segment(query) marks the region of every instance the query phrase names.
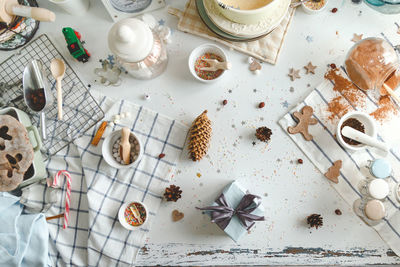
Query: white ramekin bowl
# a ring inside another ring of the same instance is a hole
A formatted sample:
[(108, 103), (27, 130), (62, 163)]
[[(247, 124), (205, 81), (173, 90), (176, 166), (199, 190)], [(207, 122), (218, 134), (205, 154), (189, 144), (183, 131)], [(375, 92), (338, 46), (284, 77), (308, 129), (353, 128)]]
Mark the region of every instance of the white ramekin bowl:
[(324, 10), (327, 6), (327, 4), (328, 0), (324, 0), (325, 2), (324, 6), (323, 6), (319, 9), (316, 10), (314, 9), (309, 8), (306, 4), (307, 3), (302, 3), (301, 5), (304, 12), (308, 14), (315, 14), (319, 13)]
[(122, 130), (118, 130), (114, 131), (106, 137), (103, 143), (102, 148), (102, 152), (104, 160), (112, 167), (119, 169), (123, 169), (132, 167), (140, 161), (143, 155), (143, 146), (139, 138), (132, 132), (129, 133), (138, 141), (139, 145), (139, 153), (138, 157), (135, 161), (130, 164), (126, 165), (120, 163), (114, 158), (112, 150), (115, 143), (121, 136)]
[[(133, 230), (137, 230), (144, 227), (147, 223), (149, 215), (148, 210), (144, 203), (143, 203), (139, 201), (131, 201), (124, 203), (120, 208), (118, 214), (119, 221), (124, 228), (131, 231)], [(146, 218), (143, 224), (142, 224), (138, 226), (133, 226), (128, 223), (125, 218), (124, 213), (127, 207), (133, 203), (137, 203), (143, 206), (146, 212)]]
[(343, 139), (341, 132), (341, 128), (344, 122), (348, 119), (352, 118), (356, 119), (362, 123), (364, 125), (365, 129), (365, 134), (366, 134), (374, 138), (378, 137), (377, 136), (377, 131), (375, 123), (372, 117), (367, 114), (363, 112), (355, 111), (351, 112), (349, 112), (342, 117), (339, 122), (337, 126), (336, 135), (337, 139), (341, 146), (345, 148), (346, 149), (353, 151), (358, 151), (363, 149), (367, 146), (363, 144), (353, 145), (347, 144)]
[(206, 53), (211, 53), (215, 54), (219, 56), (223, 59), (224, 62), (227, 62), (228, 60), (227, 56), (223, 49), (216, 45), (212, 44), (204, 44), (195, 48), (191, 53), (188, 60), (189, 69), (192, 75), (198, 80), (205, 83), (212, 83), (217, 81), (221, 79), (224, 74), (225, 74), (226, 70), (224, 70), (221, 74), (221, 75), (214, 79), (210, 80), (206, 80), (201, 78), (196, 74), (195, 67), (195, 63), (198, 57), (199, 57)]

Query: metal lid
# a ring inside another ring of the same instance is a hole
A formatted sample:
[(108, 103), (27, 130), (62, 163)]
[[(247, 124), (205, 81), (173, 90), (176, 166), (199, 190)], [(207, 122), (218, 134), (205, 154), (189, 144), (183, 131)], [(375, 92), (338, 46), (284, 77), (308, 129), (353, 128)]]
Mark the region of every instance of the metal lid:
[(377, 159), (373, 161), (370, 168), (371, 174), (377, 178), (386, 178), (390, 176), (392, 172), (392, 168), (389, 162), (384, 159)]
[(376, 199), (382, 199), (386, 198), (389, 194), (390, 190), (389, 185), (384, 179), (373, 179), (369, 184), (368, 189), (370, 196)]
[(367, 218), (371, 220), (376, 221), (380, 220), (385, 217), (385, 212), (386, 214), (385, 208), (383, 204), (380, 200), (371, 200), (367, 202), (364, 208), (364, 211)]
[(113, 54), (114, 54), (123, 60), (129, 62), (138, 62), (146, 58), (150, 53), (153, 47), (153, 34), (148, 25), (141, 20), (132, 18), (128, 18), (115, 23), (112, 27), (109, 32), (108, 39), (108, 43), (109, 47)]

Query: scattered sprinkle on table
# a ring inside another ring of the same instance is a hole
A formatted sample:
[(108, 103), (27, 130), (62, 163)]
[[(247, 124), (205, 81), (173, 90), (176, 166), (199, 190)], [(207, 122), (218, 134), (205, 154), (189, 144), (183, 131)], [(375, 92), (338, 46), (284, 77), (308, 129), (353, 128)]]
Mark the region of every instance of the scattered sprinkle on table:
[(165, 155), (166, 154), (163, 153), (159, 154), (158, 158), (159, 157), (161, 159), (165, 157)]
[(141, 225), (137, 219), (135, 217), (132, 212), (130, 208), (131, 207), (135, 206), (139, 212), (141, 218), (144, 224), (145, 221), (147, 216), (146, 211), (142, 205), (139, 203), (133, 202), (128, 205), (128, 206), (125, 210), (124, 214), (125, 220), (126, 218), (127, 223), (133, 226), (139, 226)]
[(336, 209), (335, 212), (336, 215), (342, 215), (342, 213), (340, 209)]
[(335, 13), (339, 10), (337, 8), (333, 8), (331, 11), (333, 13)]
[(264, 102), (260, 102), (258, 106), (260, 109), (265, 107), (265, 103)]
[(219, 56), (215, 54), (211, 53), (206, 53), (195, 60), (195, 71), (198, 76), (199, 77), (204, 80), (211, 80), (215, 79), (220, 76), (223, 72), (225, 70), (209, 71), (204, 71), (200, 70), (201, 68), (206, 67), (210, 67), (209, 63), (203, 60), (206, 59), (216, 59), (221, 62), (223, 62), (223, 59)]
[(302, 159), (298, 159), (298, 161), (296, 161), (300, 164), (303, 164), (303, 160)]
[(228, 101), (226, 100), (227, 99), (223, 100), (222, 104), (225, 105), (227, 105)]

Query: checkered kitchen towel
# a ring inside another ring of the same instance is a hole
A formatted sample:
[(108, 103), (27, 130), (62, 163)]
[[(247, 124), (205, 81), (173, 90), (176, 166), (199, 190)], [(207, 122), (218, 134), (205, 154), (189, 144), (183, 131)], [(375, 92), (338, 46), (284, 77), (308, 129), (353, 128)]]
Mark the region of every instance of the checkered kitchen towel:
[(222, 39), (214, 33), (204, 24), (197, 11), (195, 0), (188, 0), (188, 1), (183, 12), (177, 9), (171, 7), (167, 10), (171, 14), (179, 17), (178, 28), (181, 31), (186, 32), (212, 40), (223, 44), (231, 48), (251, 56), (265, 62), (272, 64), (276, 64), (280, 52), (287, 32), (295, 12), (295, 9), (290, 8), (282, 22), (273, 32), (258, 40), (247, 42), (233, 42)]
[[(312, 91), (301, 103), (282, 118), (279, 123), (286, 132), (288, 127), (296, 124), (291, 115), (294, 111), (301, 110), (302, 107), (306, 105), (313, 107), (314, 113), (313, 117), (318, 120), (318, 124), (309, 127), (310, 132), (315, 138), (311, 141), (305, 141), (301, 134), (289, 135), (292, 139), (323, 174), (337, 160), (342, 160), (343, 164), (341, 170), (338, 184), (331, 184), (346, 201), (349, 205), (353, 206), (354, 201), (360, 198), (359, 185), (363, 179), (370, 174), (366, 167), (369, 161), (381, 156), (371, 149), (367, 149), (354, 153), (349, 152), (340, 146), (335, 137), (337, 123), (340, 118), (336, 118), (333, 122), (329, 117), (332, 115), (327, 111), (328, 105), (334, 98), (338, 97), (341, 101), (343, 105), (349, 107), (350, 110), (357, 110), (369, 113), (374, 112), (378, 107), (377, 100), (379, 96), (374, 92), (365, 93), (361, 91), (359, 97), (363, 101), (355, 101), (333, 90), (334, 82), (326, 80)], [(400, 129), (400, 112), (388, 112), (387, 117), (384, 121), (377, 121), (378, 131), (378, 138), (386, 142), (392, 147), (389, 154), (386, 159), (391, 162), (393, 169), (393, 175), (390, 179), (390, 183), (393, 184), (400, 182), (400, 140), (398, 136)], [(379, 224), (373, 227), (396, 254), (400, 256), (400, 203), (393, 194), (389, 197), (385, 203), (388, 213), (386, 218)], [(381, 37), (385, 38), (393, 45), (400, 44), (400, 34), (396, 34), (397, 28), (394, 24), (393, 28), (384, 33), (381, 33)], [(343, 77), (347, 77), (342, 68), (341, 72)], [(396, 109), (399, 110), (399, 106), (393, 103)], [(325, 182), (330, 183), (327, 178)]]
[[(110, 120), (113, 115), (125, 112), (131, 112), (131, 119), (121, 119), (121, 123), (113, 127), (114, 130), (126, 126), (136, 133), (144, 146), (144, 155), (137, 167), (123, 170), (118, 170), (111, 167), (103, 160), (101, 153), (102, 141), (96, 146), (89, 145), (99, 125), (91, 129), (82, 137), (50, 159), (47, 166), (52, 175), (58, 170), (67, 169), (72, 175), (72, 186), (69, 225), (67, 230), (62, 229), (63, 219), (49, 221), (50, 243), (50, 257), (54, 266), (129, 266), (134, 264), (138, 251), (144, 244), (144, 240), (158, 209), (162, 199), (162, 193), (166, 186), (183, 149), (188, 127), (152, 111), (125, 101), (116, 101), (92, 92), (106, 114), (105, 120)], [(122, 227), (118, 220), (118, 210), (122, 204), (132, 200), (138, 200), (144, 202), (149, 211), (149, 224), (144, 228), (137, 231), (129, 231)], [(36, 185), (25, 190), (22, 198), (25, 205), (40, 207), (48, 196), (49, 189), (42, 185)], [(46, 216), (62, 213), (64, 209), (65, 185), (61, 199), (47, 212)], [(165, 157), (161, 159), (157, 156), (161, 153), (165, 153)], [(107, 129), (109, 134), (112, 129)]]

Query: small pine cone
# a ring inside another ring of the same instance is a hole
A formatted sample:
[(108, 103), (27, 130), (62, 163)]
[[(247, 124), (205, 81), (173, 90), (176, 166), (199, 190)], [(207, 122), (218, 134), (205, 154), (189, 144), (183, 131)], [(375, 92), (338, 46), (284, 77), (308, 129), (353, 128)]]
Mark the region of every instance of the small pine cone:
[(165, 191), (164, 196), (167, 201), (172, 201), (176, 202), (179, 198), (181, 198), (182, 191), (179, 186), (171, 185), (165, 189)]
[(322, 226), (323, 226), (323, 219), (321, 215), (319, 214), (311, 214), (311, 215), (307, 217), (307, 222), (310, 226), (311, 227), (315, 227), (317, 229)]
[(268, 128), (264, 126), (265, 127), (260, 127), (256, 130), (256, 134), (255, 134), (257, 138), (258, 139), (263, 142), (268, 142), (270, 140), (272, 133), (271, 129)]
[(211, 126), (211, 122), (207, 115), (207, 109), (201, 115), (196, 118), (192, 125), (190, 129), (189, 136), (189, 142), (188, 149), (190, 154), (190, 158), (194, 161), (198, 161), (202, 159), (206, 154), (210, 143), (212, 130)]

